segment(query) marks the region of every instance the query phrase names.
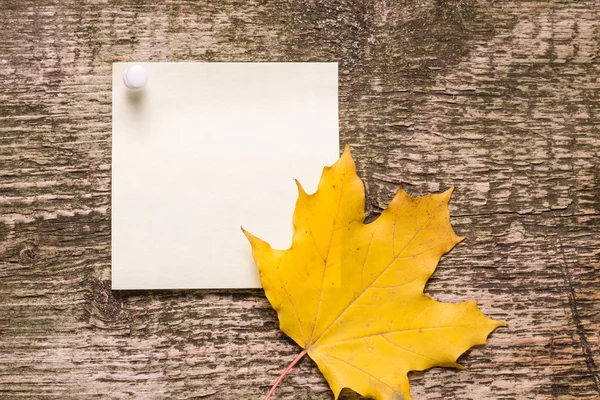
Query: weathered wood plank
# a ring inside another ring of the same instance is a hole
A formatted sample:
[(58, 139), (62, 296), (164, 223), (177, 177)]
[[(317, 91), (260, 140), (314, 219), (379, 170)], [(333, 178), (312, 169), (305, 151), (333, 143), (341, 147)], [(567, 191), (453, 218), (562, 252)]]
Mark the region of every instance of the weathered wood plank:
[[(600, 171), (600, 1), (590, 1), (369, 1), (247, 2), (228, 0), (217, 3), (179, 0), (136, 2), (112, 0), (98, 1), (4, 0), (0, 5), (0, 397), (8, 399), (35, 398), (258, 399), (299, 349), (278, 331), (276, 317), (261, 291), (202, 291), (114, 292), (110, 290), (110, 122), (111, 62), (132, 60), (173, 61), (338, 61), (340, 66), (340, 125), (343, 142), (350, 142), (368, 192), (367, 213), (375, 218), (401, 185), (414, 195), (456, 186), (451, 209), (456, 232), (469, 238), (443, 259), (426, 290), (439, 301), (477, 300), (485, 313), (510, 324), (492, 335), (488, 345), (474, 349), (461, 359), (467, 370), (436, 369), (412, 375), (412, 395), (417, 399), (597, 399), (600, 395)], [(277, 390), (277, 399), (328, 399), (332, 396), (313, 362), (305, 358)]]

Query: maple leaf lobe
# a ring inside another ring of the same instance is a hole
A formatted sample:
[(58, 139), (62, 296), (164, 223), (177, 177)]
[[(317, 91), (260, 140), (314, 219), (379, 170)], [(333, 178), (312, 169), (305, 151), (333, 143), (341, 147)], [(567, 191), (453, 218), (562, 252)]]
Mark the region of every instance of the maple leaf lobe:
[(308, 195), (297, 180), (298, 198), (293, 218), (294, 230), (291, 249), (273, 250), (269, 244), (245, 231), (250, 242), (266, 296), (278, 314), (281, 330), (299, 344), (317, 364), (337, 398), (344, 387), (349, 387), (362, 395), (380, 400), (411, 399), (407, 373), (412, 370), (424, 370), (434, 366), (457, 367), (456, 359), (473, 345), (485, 343), (490, 332), (505, 323), (489, 319), (482, 314), (474, 303), (453, 304), (437, 302), (423, 293), (426, 282), (434, 271), (440, 258), (464, 238), (456, 235), (451, 227), (448, 204), (453, 188), (441, 193), (415, 198), (400, 190), (380, 216), (368, 225), (364, 223), (364, 187), (357, 173), (347, 145), (342, 157), (332, 167), (325, 167), (316, 192)]

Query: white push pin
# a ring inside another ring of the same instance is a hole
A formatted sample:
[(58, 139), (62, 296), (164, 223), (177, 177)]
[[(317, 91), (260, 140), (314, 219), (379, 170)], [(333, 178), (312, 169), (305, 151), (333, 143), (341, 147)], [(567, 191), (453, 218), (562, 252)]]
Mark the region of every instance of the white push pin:
[(126, 70), (123, 76), (123, 80), (125, 85), (131, 90), (138, 91), (144, 88), (148, 81), (148, 72), (143, 66), (139, 65), (134, 65)]

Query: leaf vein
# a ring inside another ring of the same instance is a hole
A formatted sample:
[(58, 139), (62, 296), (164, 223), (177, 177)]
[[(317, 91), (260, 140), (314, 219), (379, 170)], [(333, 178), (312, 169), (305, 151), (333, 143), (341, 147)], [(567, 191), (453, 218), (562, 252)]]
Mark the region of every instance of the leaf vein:
[(442, 329), (447, 329), (470, 328), (488, 326), (496, 326), (496, 324), (490, 323), (484, 324), (478, 324), (456, 325), (452, 325), (436, 327), (410, 328), (406, 328), (395, 330), (385, 331), (367, 335), (363, 335), (356, 337), (351, 338), (328, 343), (315, 346), (315, 348), (322, 348), (334, 346), (339, 344), (357, 340), (361, 340), (365, 338), (382, 335), (389, 334), (417, 331), (417, 330), (426, 331)]
[[(429, 216), (428, 218), (415, 234), (413, 237), (404, 247), (392, 260), (382, 271), (377, 277), (369, 286), (373, 284), (388, 270), (410, 245), (423, 230), (425, 227), (431, 220), (438, 210), (442, 205), (444, 201), (442, 200)], [(330, 329), (352, 305), (362, 297), (367, 291), (363, 290), (360, 294), (341, 311), (333, 322), (330, 323), (317, 339), (317, 341), (321, 339)], [(314, 333), (314, 325), (313, 327), (313, 335)], [(313, 336), (311, 333), (311, 340)]]
[(421, 357), (435, 362), (438, 363), (442, 364), (443, 362), (434, 358), (429, 357), (414, 351), (408, 349), (404, 347), (399, 345), (386, 337), (384, 336), (386, 335), (380, 335), (380, 337), (394, 346), (404, 351)]
[(275, 268), (275, 272), (277, 276), (280, 283), (281, 287), (285, 293), (291, 305), (295, 315), (298, 321), (302, 334), (303, 340), (305, 344), (307, 343), (305, 334), (301, 320), (300, 321), (299, 315), (296, 308), (291, 296), (285, 287), (284, 282), (283, 282), (279, 273), (279, 268), (278, 268), (281, 264), (281, 259), (277, 268)]
[(343, 359), (327, 354), (321, 353), (325, 356), (336, 360), (342, 362), (347, 365), (358, 370), (359, 371), (380, 382), (391, 389), (393, 392), (398, 393), (402, 393), (384, 381), (380, 378), (370, 373), (363, 369), (358, 367)]
[(310, 338), (312, 340), (317, 325), (320, 312), (323, 294), (326, 274), (327, 270), (330, 252), (336, 225), (343, 197), (343, 193), (346, 181), (346, 173), (344, 172), (342, 176), (342, 183), (340, 189), (338, 204), (335, 217), (333, 221), (332, 231), (330, 237), (328, 248), (325, 257), (324, 262), (325, 262), (320, 290), (319, 299), (315, 316), (313, 327)]

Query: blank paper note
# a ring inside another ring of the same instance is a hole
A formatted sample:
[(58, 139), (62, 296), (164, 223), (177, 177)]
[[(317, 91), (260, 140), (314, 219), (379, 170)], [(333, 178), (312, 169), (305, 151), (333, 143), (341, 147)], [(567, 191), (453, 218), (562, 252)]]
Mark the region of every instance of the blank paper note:
[(140, 92), (133, 92), (123, 84), (123, 74), (132, 63), (115, 63), (113, 67), (112, 197), (112, 289), (260, 288), (259, 275), (252, 259), (250, 245), (240, 230), (241, 226), (278, 248), (287, 249), (291, 245), (292, 219), (297, 193), (293, 179), (297, 178), (309, 193), (315, 191), (323, 166), (333, 164), (339, 156), (337, 63), (140, 63), (148, 70), (148, 83)]

